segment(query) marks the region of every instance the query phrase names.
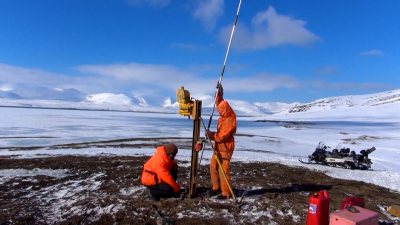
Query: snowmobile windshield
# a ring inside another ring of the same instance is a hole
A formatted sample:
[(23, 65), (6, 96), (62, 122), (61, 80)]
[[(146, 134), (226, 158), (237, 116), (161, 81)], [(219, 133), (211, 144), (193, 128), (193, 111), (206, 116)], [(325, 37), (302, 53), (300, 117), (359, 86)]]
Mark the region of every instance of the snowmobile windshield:
[(324, 142), (320, 141), (316, 148), (317, 149), (326, 149), (326, 144), (325, 146)]
[(333, 149), (337, 149), (339, 152), (342, 147), (342, 143), (340, 143)]

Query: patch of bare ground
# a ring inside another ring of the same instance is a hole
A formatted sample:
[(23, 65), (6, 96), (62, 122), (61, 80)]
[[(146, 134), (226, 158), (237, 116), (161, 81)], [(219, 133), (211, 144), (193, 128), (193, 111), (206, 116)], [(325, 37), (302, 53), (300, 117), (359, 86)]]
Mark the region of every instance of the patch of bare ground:
[[(118, 156), (112, 155), (72, 156), (49, 156), (37, 158), (0, 157), (0, 171), (25, 170), (31, 173), (19, 173), (23, 176), (14, 176), (0, 179), (0, 224), (156, 224), (161, 222), (159, 215), (177, 224), (305, 224), (307, 213), (309, 196), (318, 191), (327, 190), (330, 197), (330, 213), (339, 209), (346, 195), (353, 195), (365, 198), (366, 208), (380, 213), (380, 219), (393, 222), (380, 211), (379, 206), (386, 206), (400, 203), (400, 195), (382, 187), (362, 182), (332, 178), (320, 172), (299, 167), (291, 167), (275, 163), (251, 163), (231, 162), (232, 185), (238, 199), (244, 194), (242, 205), (235, 205), (228, 201), (209, 198), (162, 199), (158, 202), (150, 201), (144, 188), (139, 181), (143, 163), (149, 158), (142, 156)], [(199, 185), (198, 192), (203, 194), (210, 186), (210, 181), (208, 165), (201, 165), (198, 174)], [(189, 168), (181, 166), (180, 175), (177, 182), (183, 186), (189, 183)], [(53, 173), (44, 173), (43, 171), (53, 171)], [(370, 175), (365, 170), (365, 176)], [(182, 161), (177, 164), (188, 163)]]
[(369, 136), (367, 135), (362, 135), (356, 138), (352, 138), (340, 139), (344, 142), (342, 143), (353, 144), (357, 144), (357, 141), (362, 141), (375, 140), (384, 139), (388, 139), (389, 138), (385, 137)]

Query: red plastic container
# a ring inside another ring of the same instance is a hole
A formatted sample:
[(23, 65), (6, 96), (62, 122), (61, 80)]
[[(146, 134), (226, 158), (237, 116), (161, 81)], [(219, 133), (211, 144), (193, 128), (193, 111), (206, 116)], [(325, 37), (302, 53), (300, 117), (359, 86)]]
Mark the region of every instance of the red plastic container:
[(309, 198), (309, 203), (307, 219), (307, 225), (328, 225), (329, 223), (329, 202), (330, 200), (327, 192), (325, 191), (321, 191), (317, 193), (316, 193)]
[(349, 210), (345, 209), (332, 213), (330, 217), (330, 225), (378, 225), (379, 223), (379, 214), (376, 212), (356, 206), (352, 206), (357, 210), (354, 212), (350, 212)]
[(342, 202), (341, 209), (345, 209), (346, 207), (357, 206), (364, 208), (365, 208), (365, 203), (363, 198), (350, 196), (346, 196), (345, 200)]

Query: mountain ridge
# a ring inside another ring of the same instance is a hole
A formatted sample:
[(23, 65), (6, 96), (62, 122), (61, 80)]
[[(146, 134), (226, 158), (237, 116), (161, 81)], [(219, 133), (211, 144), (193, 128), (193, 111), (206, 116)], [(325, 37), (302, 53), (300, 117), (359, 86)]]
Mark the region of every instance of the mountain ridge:
[[(5, 90), (0, 90), (0, 106), (48, 108), (66, 108), (77, 109), (129, 111), (142, 112), (178, 113), (179, 103), (172, 101), (171, 97), (161, 97), (157, 96), (157, 101), (148, 102), (144, 96), (137, 96), (129, 97), (123, 94), (107, 93), (102, 93), (89, 95), (72, 88), (66, 89), (43, 87), (34, 87), (24, 88), (23, 87)], [(302, 103), (296, 102), (292, 103), (272, 102), (249, 102), (241, 100), (227, 99), (227, 100), (238, 116), (265, 116), (277, 114), (285, 114), (289, 115), (307, 113), (311, 113), (332, 110), (339, 110), (357, 108), (363, 107), (386, 106), (391, 103), (400, 103), (400, 89), (390, 91), (363, 95), (351, 95), (323, 98), (306, 103)], [(209, 95), (197, 95), (195, 94), (191, 97), (202, 101), (202, 114), (211, 114), (214, 98)], [(150, 95), (150, 99), (155, 97)]]
[(288, 113), (310, 112), (314, 112), (323, 110), (334, 109), (339, 109), (357, 107), (364, 107), (368, 106), (372, 107), (386, 104), (400, 102), (400, 89), (390, 91), (377, 93), (373, 94), (359, 95), (350, 95), (334, 97), (318, 99), (314, 101), (296, 106), (290, 109), (289, 109)]

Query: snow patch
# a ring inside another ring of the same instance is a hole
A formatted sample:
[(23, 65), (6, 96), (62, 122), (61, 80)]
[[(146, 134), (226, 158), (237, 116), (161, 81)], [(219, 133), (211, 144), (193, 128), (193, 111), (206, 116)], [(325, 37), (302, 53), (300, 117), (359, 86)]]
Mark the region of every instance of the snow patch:
[(32, 170), (20, 169), (8, 169), (0, 170), (0, 184), (3, 184), (8, 180), (12, 178), (19, 177), (32, 177), (41, 175), (46, 176), (48, 176), (56, 178), (62, 178), (68, 176), (70, 176), (69, 171), (64, 169), (53, 170), (45, 169), (38, 169), (36, 168)]

